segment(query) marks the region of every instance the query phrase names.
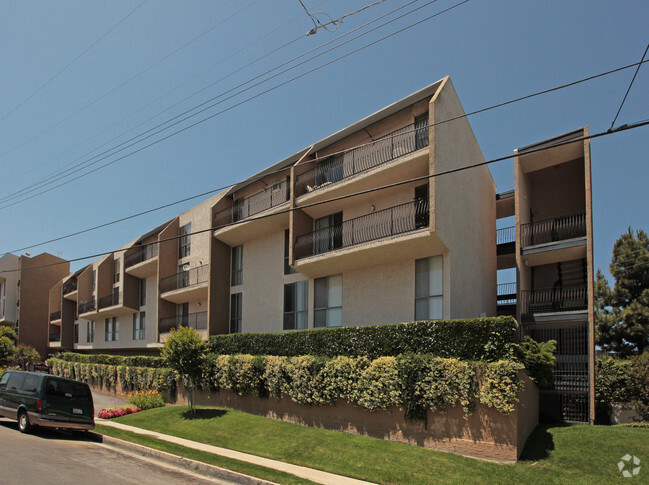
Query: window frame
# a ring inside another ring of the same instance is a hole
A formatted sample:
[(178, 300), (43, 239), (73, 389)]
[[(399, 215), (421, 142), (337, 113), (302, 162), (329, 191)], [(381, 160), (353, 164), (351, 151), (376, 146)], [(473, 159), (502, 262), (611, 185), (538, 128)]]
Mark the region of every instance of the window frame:
[[(304, 280), (284, 285), (283, 330), (300, 330), (308, 328), (308, 290), (309, 292), (308, 280)], [(294, 308), (287, 309), (287, 302), (292, 302)], [(289, 291), (293, 295), (286, 295)], [(301, 292), (302, 298), (299, 297)], [(300, 324), (301, 319), (303, 323)]]
[(242, 285), (243, 283), (243, 245), (239, 245), (231, 248), (231, 287)]
[[(314, 300), (313, 304), (314, 314), (314, 319), (313, 324), (314, 328), (337, 328), (343, 326), (342, 312), (343, 306), (343, 274), (338, 274), (314, 279)], [(331, 324), (330, 321), (334, 312), (340, 314), (338, 323)], [(340, 299), (340, 305), (332, 305), (331, 297), (334, 296)], [(332, 287), (331, 282), (335, 279), (339, 279), (340, 284)], [(332, 291), (339, 286), (339, 295), (332, 295)], [(324, 314), (324, 318), (319, 316)]]
[[(415, 260), (415, 290), (414, 313), (415, 321), (432, 320), (444, 319), (444, 260), (443, 255), (429, 257)], [(439, 301), (439, 314), (431, 316), (432, 307), (430, 303), (434, 301)], [(439, 281), (435, 281), (433, 285), (431, 285), (432, 276), (430, 271), (436, 271), (439, 276)], [(425, 275), (425, 278), (419, 277), (417, 275)], [(439, 267), (433, 266), (439, 263)], [(423, 311), (425, 306), (425, 316)], [(424, 272), (423, 266), (426, 267)]]
[(235, 293), (231, 294), (230, 311), (230, 333), (242, 333), (242, 293)]

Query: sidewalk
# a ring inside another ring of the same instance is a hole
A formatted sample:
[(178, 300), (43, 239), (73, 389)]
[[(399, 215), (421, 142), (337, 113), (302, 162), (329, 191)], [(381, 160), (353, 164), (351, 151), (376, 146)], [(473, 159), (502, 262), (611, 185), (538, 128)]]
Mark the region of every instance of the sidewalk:
[[(324, 485), (365, 485), (371, 483), (363, 481), (301, 466), (270, 459), (188, 440), (115, 422), (110, 420), (96, 419), (96, 423), (152, 437), (186, 447), (254, 464), (284, 472)], [(109, 444), (116, 445), (120, 440), (111, 439)], [(159, 452), (162, 456), (168, 454)]]

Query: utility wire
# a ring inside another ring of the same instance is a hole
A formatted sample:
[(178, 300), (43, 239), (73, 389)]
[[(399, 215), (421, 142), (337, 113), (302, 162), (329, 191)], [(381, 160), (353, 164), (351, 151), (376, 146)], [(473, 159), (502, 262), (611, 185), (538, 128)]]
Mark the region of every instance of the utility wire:
[[(83, 174), (36, 194), (11, 203), (0, 206), (0, 210), (15, 205), (43, 194), (102, 169), (138, 152), (185, 131), (272, 91), (319, 70), (402, 32), (440, 15), (470, 1), (465, 0), (444, 10), (363, 46), (285, 81), (275, 86), (256, 94), (233, 105), (157, 140), (145, 146), (117, 159), (102, 165)], [(150, 134), (103, 157), (98, 159), (84, 167), (95, 165), (100, 162), (139, 143), (171, 128), (247, 91), (300, 66), (295, 65), (229, 96)], [(437, 1), (433, 0), (431, 2), (376, 27), (369, 31), (359, 35), (310, 58), (303, 62), (307, 62), (355, 40), (361, 36), (365, 35)], [(169, 121), (160, 124), (143, 133), (147, 133), (170, 122)], [(142, 134), (125, 141), (121, 146), (144, 135)], [(173, 120), (199, 107), (195, 107), (177, 116)], [(224, 95), (222, 94), (205, 102), (201, 106)], [(114, 149), (110, 149), (92, 158), (96, 158), (109, 152)], [(236, 87), (225, 92), (232, 92)]]
[[(622, 125), (616, 129), (580, 137), (536, 148), (526, 150), (523, 154), (516, 153), (488, 160), (470, 164), (439, 172), (381, 186), (302, 205), (297, 207), (278, 210), (271, 213), (246, 218), (242, 220), (181, 235), (174, 236), (150, 243), (142, 244), (142, 247), (157, 245), (161, 243), (180, 239), (188, 236), (197, 235), (216, 230), (264, 219), (278, 215), (347, 199), (383, 190), (456, 173), (527, 155), (583, 141), (590, 140), (642, 127), (649, 125), (649, 120), (640, 122)], [(70, 259), (62, 262), (52, 263), (20, 269), (2, 270), (0, 274), (34, 269), (81, 261), (108, 255), (122, 253), (132, 248), (123, 248)]]
[[(193, 196), (169, 203), (138, 213), (111, 221), (83, 230), (28, 246), (9, 251), (5, 254), (17, 252), (65, 239), (108, 226), (173, 206), (190, 200), (219, 192), (244, 182), (252, 183), (265, 177), (285, 170), (285, 168), (280, 168), (275, 171), (266, 173), (262, 176), (258, 177), (249, 178), (245, 180), (221, 187)], [(572, 86), (579, 83), (584, 82), (617, 72), (623, 69), (627, 69), (635, 65), (631, 65), (611, 70), (552, 88), (544, 90), (467, 113), (463, 115), (442, 120), (429, 124), (429, 128), (462, 118), (466, 118), (475, 114), (484, 112), (537, 96), (549, 93)], [(346, 152), (366, 146), (375, 141), (373, 141), (347, 148), (333, 154), (329, 154), (325, 157), (347, 153)], [(317, 157), (306, 162), (313, 163), (317, 162), (321, 158)]]
[(642, 62), (644, 61), (648, 51), (649, 51), (649, 43), (645, 50), (641, 59), (641, 63), (638, 65), (633, 77), (630, 83), (622, 101), (618, 110), (610, 126), (609, 130), (612, 130), (615, 123), (620, 113), (630, 91), (638, 73), (640, 69)]
[(106, 32), (96, 40), (88, 47), (76, 57), (53, 75), (34, 92), (0, 119), (0, 122), (4, 121), (16, 111), (29, 101), (64, 72), (89, 51), (106, 37), (145, 4), (149, 0), (145, 0), (140, 4)]
[(1, 158), (30, 142), (36, 139), (77, 115), (123, 87), (129, 83), (152, 69), (191, 44), (195, 42), (230, 19), (261, 0), (254, 0), (253, 2), (242, 8), (227, 18), (221, 21), (206, 31), (198, 35), (192, 39), (139, 72), (86, 105), (50, 126), (43, 131), (6, 151), (0, 155)]

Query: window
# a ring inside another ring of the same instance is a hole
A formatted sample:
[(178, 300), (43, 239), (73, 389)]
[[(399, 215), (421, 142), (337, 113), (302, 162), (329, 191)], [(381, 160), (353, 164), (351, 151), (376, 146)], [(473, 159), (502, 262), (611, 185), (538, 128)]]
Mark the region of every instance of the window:
[(96, 288), (96, 270), (94, 269), (92, 270), (91, 279), (91, 292), (94, 292)]
[(428, 227), (429, 223), (429, 186), (428, 183), (415, 187), (415, 227), (418, 229), (424, 227)]
[(283, 330), (302, 329), (306, 329), (308, 325), (308, 281), (301, 281), (299, 282), (284, 285), (284, 309)]
[(317, 163), (315, 170), (315, 181), (316, 187), (330, 183), (334, 183), (344, 178), (344, 154), (337, 154)]
[(105, 341), (115, 341), (119, 340), (119, 320), (115, 317), (110, 318), (106, 318), (105, 323)]
[(315, 230), (314, 235), (314, 253), (317, 254), (333, 250), (342, 247), (343, 237), (343, 230), (342, 211), (322, 218), (315, 220), (314, 226)]
[(189, 303), (184, 303), (177, 305), (177, 324), (180, 326), (188, 326), (189, 318)]
[(133, 340), (143, 340), (145, 337), (145, 312), (141, 310), (141, 312), (133, 314)]
[(190, 241), (191, 227), (191, 222), (179, 228), (179, 249), (178, 258), (180, 259), (190, 255)]
[(298, 273), (297, 271), (289, 265), (289, 254), (290, 236), (290, 232), (287, 228), (284, 235), (284, 273), (285, 275)]
[(418, 150), (429, 145), (429, 134), (428, 121), (429, 117), (428, 112), (424, 114), (416, 117), (415, 120), (415, 150)]
[(415, 260), (415, 320), (434, 320), (443, 318), (443, 256), (437, 256), (429, 258)]
[(74, 325), (74, 342), (76, 345), (79, 341), (79, 325), (80, 324), (76, 323)]
[(87, 336), (86, 342), (90, 343), (94, 342), (95, 328), (95, 322), (93, 321), (88, 321), (87, 324)]
[(144, 278), (140, 280), (140, 299), (139, 303), (140, 307), (147, 305), (146, 304), (146, 278), (145, 280)]
[(337, 327), (342, 326), (342, 283), (343, 279), (342, 275), (329, 276), (331, 277), (320, 278), (314, 279), (314, 327)]
[(240, 333), (242, 329), (242, 293), (231, 294), (231, 303), (230, 326), (230, 333)]
[(242, 284), (243, 268), (243, 245), (238, 245), (240, 246), (233, 247), (231, 253), (232, 260), (231, 265), (231, 286), (236, 286)]
[(120, 259), (115, 259), (114, 262), (114, 269), (113, 282), (114, 284), (119, 282), (120, 280)]
[(244, 218), (244, 208), (243, 204), (244, 200), (242, 199), (238, 199), (240, 200), (236, 200), (233, 202), (232, 211), (232, 222), (236, 222)]
[(120, 289), (119, 287), (115, 287), (113, 288), (112, 303), (114, 305), (118, 305), (120, 302)]
[(177, 281), (177, 288), (180, 289), (189, 286), (189, 275), (190, 277), (189, 269), (190, 267), (189, 262), (178, 266)]

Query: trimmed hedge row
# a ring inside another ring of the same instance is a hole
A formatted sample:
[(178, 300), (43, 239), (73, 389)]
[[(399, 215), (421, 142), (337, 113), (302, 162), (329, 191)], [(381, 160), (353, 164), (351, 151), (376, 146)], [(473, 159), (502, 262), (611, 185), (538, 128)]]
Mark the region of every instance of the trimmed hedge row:
[(64, 352), (60, 358), (65, 361), (70, 362), (92, 364), (101, 364), (117, 366), (126, 366), (141, 367), (160, 368), (167, 367), (163, 358), (152, 356), (120, 356), (104, 354), (84, 354), (69, 352)]
[(109, 388), (115, 387), (118, 382), (121, 384), (123, 391), (139, 391), (152, 389), (160, 391), (169, 391), (174, 394), (177, 386), (178, 376), (174, 370), (167, 368), (137, 367), (133, 366), (72, 362), (57, 358), (47, 359), (47, 365), (51, 367), (53, 374), (82, 381), (92, 385), (101, 386)]
[(442, 320), (358, 327), (344, 327), (332, 329), (304, 330), (282, 333), (250, 333), (210, 336), (209, 341), (210, 351), (216, 354), (242, 354), (287, 356), (316, 355), (333, 357), (342, 355), (349, 356), (365, 356), (372, 359), (384, 356), (394, 356), (406, 353), (431, 354), (439, 357), (492, 361), (511, 358), (513, 345), (518, 341), (518, 329), (516, 320), (509, 316), (501, 317), (455, 320)]
[(203, 369), (203, 388), (213, 392), (225, 388), (240, 395), (280, 398), (284, 394), (299, 404), (313, 405), (333, 404), (341, 398), (369, 410), (382, 409), (390, 410), (394, 406), (405, 408), (407, 419), (425, 419), (427, 409), (443, 412), (447, 407), (461, 405), (468, 416), (478, 402), (494, 408), (505, 415), (513, 411), (523, 385), (517, 374), (524, 368), (520, 363), (502, 360), (491, 362), (464, 361), (419, 354), (406, 354), (376, 358), (340, 356), (332, 358), (305, 355), (296, 357), (210, 354), (205, 361)]

